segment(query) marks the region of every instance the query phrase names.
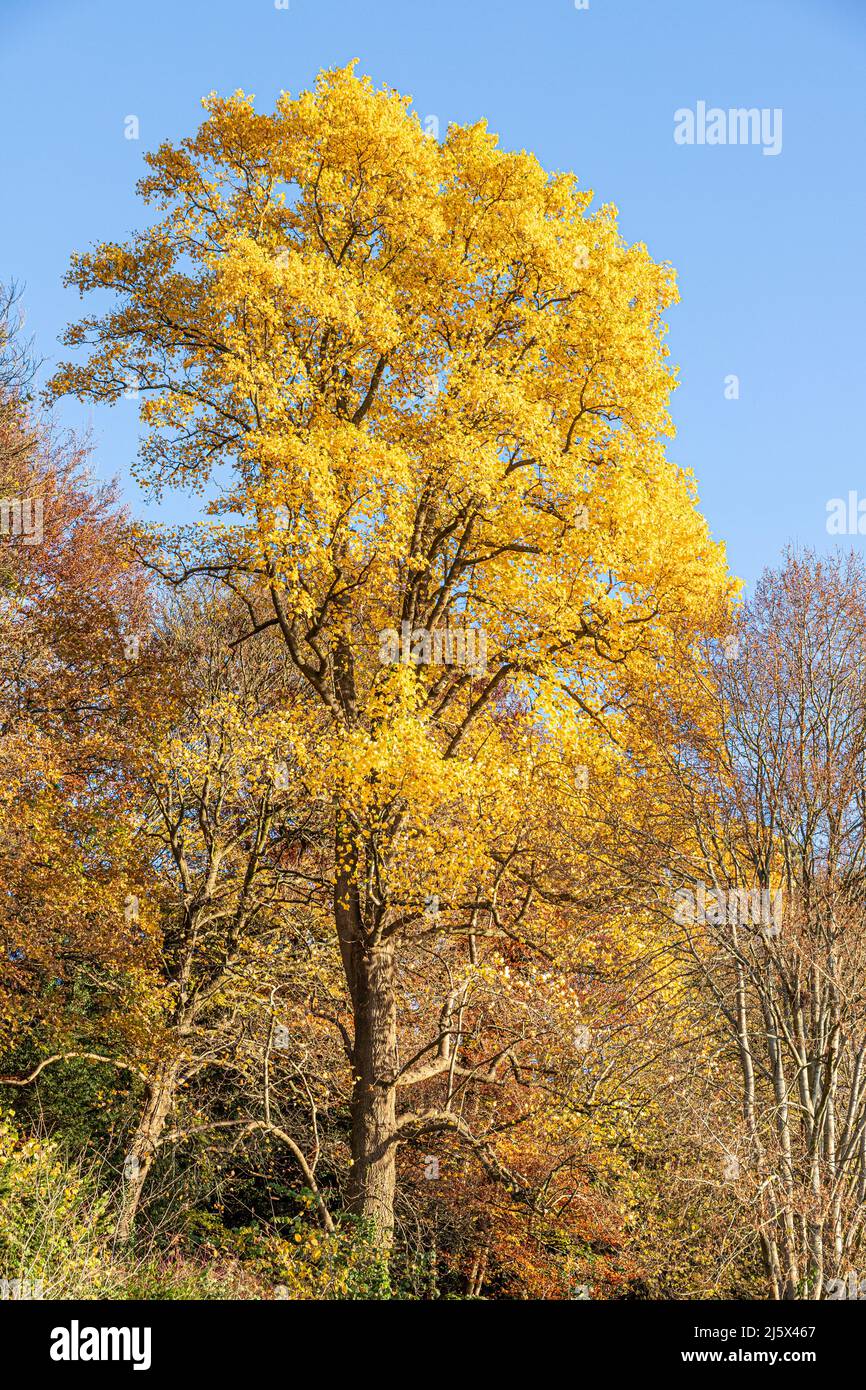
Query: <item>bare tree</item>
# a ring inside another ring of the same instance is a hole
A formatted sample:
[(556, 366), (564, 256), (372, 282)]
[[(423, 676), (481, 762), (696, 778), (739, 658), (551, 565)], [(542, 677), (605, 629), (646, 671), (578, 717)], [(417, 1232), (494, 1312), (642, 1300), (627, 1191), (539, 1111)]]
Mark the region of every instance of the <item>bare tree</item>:
[(841, 1277), (862, 1252), (866, 1189), (866, 946), (864, 779), (866, 744), (866, 569), (853, 554), (826, 560), (789, 552), (780, 572), (765, 574), (732, 639), (715, 664), (712, 697), (718, 723), (670, 761), (687, 828), (671, 859), (678, 890), (676, 917), (694, 977), (707, 992), (739, 1060), (746, 1149), (743, 1194), (756, 1218), (773, 1298), (821, 1298), (829, 1279)]

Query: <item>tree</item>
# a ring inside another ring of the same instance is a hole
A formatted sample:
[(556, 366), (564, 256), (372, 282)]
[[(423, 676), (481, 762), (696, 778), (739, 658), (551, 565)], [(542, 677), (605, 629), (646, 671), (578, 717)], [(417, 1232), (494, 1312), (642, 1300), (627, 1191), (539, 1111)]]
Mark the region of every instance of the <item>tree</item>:
[(854, 553), (825, 560), (789, 551), (779, 572), (766, 572), (717, 665), (712, 687), (717, 711), (714, 737), (694, 742), (674, 770), (684, 825), (691, 825), (672, 862), (682, 943), (715, 1025), (740, 1073), (742, 1125), (727, 1135), (743, 1210), (760, 1239), (767, 1278), (773, 1298), (821, 1298), (832, 1278), (845, 1278), (862, 1248), (866, 1162), (863, 867), (866, 850), (863, 779), (866, 733), (863, 634), (866, 623), (866, 571)]
[[(141, 777), (140, 831), (152, 869), (149, 890), (160, 928), (160, 956), (142, 1000), (142, 1020), (135, 1060), (145, 1079), (145, 1101), (129, 1142), (126, 1179), (118, 1235), (128, 1239), (148, 1175), (162, 1148), (214, 1130), (276, 1137), (289, 1151), (318, 1200), (319, 1215), (328, 1230), (334, 1227), (301, 1144), (280, 1124), (273, 1031), (288, 1030), (276, 1011), (285, 971), (278, 969), (300, 906), (310, 906), (311, 888), (292, 902), (308, 863), (299, 863), (318, 837), (315, 810), (299, 800), (292, 768), (283, 751), (281, 734), (298, 680), (274, 661), (267, 642), (250, 652), (239, 646), (245, 613), (202, 587), (172, 598), (160, 616), (157, 634), (161, 667), (174, 673), (175, 697), (163, 740), (155, 739)], [(182, 1088), (227, 1067), (235, 1075), (233, 1117), (196, 1116), (168, 1128)], [(236, 1102), (245, 1076), (251, 1082), (254, 1108)]]
[(0, 742), (4, 771), (0, 800), (0, 1039), (25, 1050), (63, 1037), (57, 1022), (84, 1004), (72, 983), (80, 966), (99, 972), (121, 971), (142, 958), (144, 936), (125, 929), (123, 906), (141, 868), (133, 847), (128, 815), (142, 728), (159, 722), (150, 702), (151, 681), (145, 649), (138, 660), (138, 641), (148, 617), (148, 576), (133, 560), (128, 522), (111, 487), (94, 485), (87, 475), (83, 450), (73, 441), (58, 441), (30, 410), (12, 325), (0, 325), (0, 666)]
[[(355, 77), (352, 67), (322, 74), (313, 93), (279, 97), (273, 116), (256, 115), (249, 97), (209, 98), (198, 135), (150, 155), (141, 193), (160, 215), (126, 245), (106, 244), (74, 257), (69, 279), (82, 291), (113, 290), (115, 306), (68, 329), (68, 345), (91, 348), (85, 363), (61, 365), (52, 390), (113, 402), (132, 376), (142, 394), (143, 476), (157, 488), (180, 483), (210, 492), (210, 526), (155, 542), (153, 563), (174, 544), (174, 583), (205, 574), (222, 579), (247, 605), (249, 640), (275, 633), (305, 692), (293, 742), (302, 777), (330, 814), (332, 914), (351, 1007), (352, 1202), (386, 1247), (392, 1235), (398, 1143), (446, 1126), (512, 1186), (521, 1185), (459, 1114), (452, 1092), (462, 976), (444, 985), (407, 1064), (398, 1047), (405, 954), (440, 931), (467, 971), (507, 969), (498, 945), (523, 932), (536, 956), (549, 925), (545, 810), (575, 800), (586, 764), (629, 772), (628, 690), (663, 684), (675, 646), (724, 623), (732, 591), (721, 548), (709, 539), (689, 476), (666, 462), (662, 439), (671, 433), (663, 312), (675, 297), (672, 271), (621, 240), (612, 206), (594, 211), (572, 175), (548, 175), (531, 155), (502, 152), (483, 124), (452, 128), (441, 145), (425, 136), (406, 99)], [(462, 1067), (462, 1091), (482, 1087), (514, 1051), (515, 1040)], [(440, 1094), (418, 1111), (403, 1106), (409, 1089), (437, 1081)], [(328, 716), (312, 751), (305, 739), (311, 705)]]

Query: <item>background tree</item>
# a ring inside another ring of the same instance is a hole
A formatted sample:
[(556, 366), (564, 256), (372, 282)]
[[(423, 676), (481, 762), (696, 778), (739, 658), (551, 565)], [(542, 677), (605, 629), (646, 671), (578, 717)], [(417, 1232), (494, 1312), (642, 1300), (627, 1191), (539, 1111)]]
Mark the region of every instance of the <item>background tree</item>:
[(86, 1048), (121, 1025), (122, 1011), (106, 1006), (99, 1021), (89, 1014), (90, 988), (135, 967), (147, 950), (147, 932), (129, 933), (124, 923), (124, 902), (143, 871), (132, 842), (129, 813), (143, 726), (159, 720), (150, 703), (146, 652), (137, 648), (149, 612), (148, 577), (133, 561), (128, 524), (111, 487), (95, 485), (86, 473), (84, 452), (73, 442), (57, 441), (30, 408), (14, 342), (15, 324), (6, 320), (0, 331), (0, 494), (4, 524), (0, 542), (0, 749), (4, 767), (0, 811), (0, 1040), (24, 1057), (45, 1058), (46, 1045), (64, 1051), (78, 1030), (68, 1022), (76, 1014), (82, 1024), (75, 1046)]
[(866, 731), (863, 659), (866, 577), (861, 560), (852, 553), (827, 560), (790, 551), (781, 570), (766, 573), (724, 653), (719, 654), (713, 690), (717, 711), (714, 737), (690, 742), (674, 770), (686, 832), (672, 858), (674, 882), (705, 896), (705, 908), (677, 914), (692, 971), (741, 1077), (742, 1121), (727, 1137), (743, 1207), (759, 1237), (773, 1298), (820, 1298), (830, 1278), (845, 1277), (862, 1250), (866, 1157), (866, 1093), (864, 1089), (863, 903), (864, 829), (863, 773)]
[[(295, 772), (284, 754), (282, 732), (293, 698), (293, 673), (275, 661), (268, 643), (251, 650), (238, 646), (245, 615), (234, 602), (223, 603), (205, 587), (172, 598), (159, 622), (160, 665), (173, 672), (178, 695), (164, 740), (155, 743), (144, 777), (140, 832), (153, 870), (151, 888), (160, 922), (160, 960), (142, 1022), (138, 1061), (146, 1074), (146, 1101), (128, 1144), (129, 1167), (119, 1234), (128, 1238), (147, 1176), (161, 1148), (214, 1129), (274, 1137), (290, 1151), (308, 1187), (317, 1193), (314, 1168), (301, 1147), (315, 1128), (315, 1105), (304, 1074), (313, 1115), (300, 1142), (280, 1124), (279, 1052), (297, 1051), (296, 1012), (280, 1014), (282, 988), (290, 977), (295, 993), (315, 989), (315, 971), (303, 969), (301, 906), (307, 923), (315, 918), (317, 809), (298, 799)], [(175, 1113), (181, 1088), (195, 1087), (195, 1100), (183, 1121)], [(212, 1076), (226, 1068), (236, 1077), (229, 1102)], [(242, 1078), (248, 1078), (255, 1098), (251, 1108), (244, 1108)], [(324, 1202), (318, 1199), (319, 1215), (328, 1229), (334, 1227)], [(294, 967), (290, 974), (283, 959), (288, 953)]]

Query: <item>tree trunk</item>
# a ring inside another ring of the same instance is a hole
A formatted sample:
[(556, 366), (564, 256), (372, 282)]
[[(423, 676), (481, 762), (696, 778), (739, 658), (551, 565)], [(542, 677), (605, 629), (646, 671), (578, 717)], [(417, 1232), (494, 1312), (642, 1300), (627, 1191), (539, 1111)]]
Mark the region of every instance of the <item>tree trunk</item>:
[(355, 1075), (351, 1103), (353, 1165), (350, 1180), (350, 1208), (370, 1221), (376, 1243), (383, 1251), (390, 1247), (393, 1233), (396, 1180), (396, 1089), (394, 1082), (397, 1066), (396, 1009), (393, 981), (393, 956), (390, 950), (379, 946), (361, 954), (357, 966), (358, 993), (355, 1005), (354, 1040)]
[(146, 1105), (125, 1158), (121, 1208), (116, 1231), (117, 1240), (124, 1243), (130, 1239), (146, 1178), (155, 1158), (159, 1140), (173, 1105), (177, 1079), (177, 1068), (171, 1064), (162, 1064), (157, 1069), (149, 1085)]
[(353, 1008), (354, 1032), (352, 1053), (353, 1085), (350, 1105), (352, 1161), (349, 1188), (350, 1209), (369, 1222), (374, 1241), (380, 1250), (387, 1253), (393, 1237), (396, 1178), (396, 1104), (397, 1036), (393, 946), (377, 938), (375, 926), (367, 930), (363, 917), (357, 879), (357, 841), (347, 818), (339, 818), (336, 841), (335, 919), (341, 954)]
[(396, 1073), (398, 1069), (398, 1033), (395, 991), (393, 987), (393, 947), (376, 936), (375, 925), (368, 931), (363, 915), (357, 878), (357, 836), (347, 816), (340, 816), (336, 825), (336, 868), (334, 906), (336, 928), (354, 1016), (354, 1034), (352, 1052), (352, 1100), (349, 1107), (352, 1120), (352, 1171), (349, 1176), (349, 1208), (369, 1222), (375, 1243), (382, 1252), (391, 1248), (396, 1180)]

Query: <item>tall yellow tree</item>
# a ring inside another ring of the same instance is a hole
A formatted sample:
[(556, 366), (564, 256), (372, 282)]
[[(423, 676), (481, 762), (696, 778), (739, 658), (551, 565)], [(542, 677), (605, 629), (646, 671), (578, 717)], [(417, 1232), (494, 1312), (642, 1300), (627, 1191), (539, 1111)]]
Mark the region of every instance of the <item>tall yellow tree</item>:
[[(308, 703), (293, 710), (292, 763), (332, 820), (332, 909), (352, 1013), (345, 1040), (353, 1077), (351, 1201), (387, 1245), (393, 1224), (396, 1146), (409, 1135), (450, 1126), (507, 1182), (510, 1175), (472, 1132), (453, 1097), (459, 1035), (453, 977), (410, 1059), (400, 1052), (398, 1014), (407, 991), (401, 960), (411, 943), (443, 936), (471, 971), (507, 969), (497, 945), (532, 922), (531, 904), (546, 892), (543, 830), (552, 805), (576, 806), (587, 776), (612, 776), (630, 765), (629, 692), (662, 684), (679, 645), (724, 622), (731, 591), (722, 549), (709, 539), (689, 476), (665, 459), (671, 372), (661, 316), (676, 296), (672, 271), (620, 237), (613, 206), (594, 209), (572, 174), (548, 174), (531, 154), (502, 151), (484, 124), (451, 128), (441, 144), (425, 135), (406, 98), (356, 77), (353, 66), (321, 74), (313, 92), (279, 98), (273, 115), (257, 114), (248, 95), (206, 99), (206, 118), (196, 136), (153, 153), (139, 191), (156, 215), (127, 245), (104, 244), (74, 257), (69, 279), (80, 291), (113, 290), (114, 306), (69, 328), (67, 343), (89, 354), (58, 369), (53, 391), (113, 402), (134, 378), (142, 397), (142, 474), (154, 487), (190, 486), (207, 496), (208, 524), (158, 538), (158, 553), (175, 555), (172, 576), (220, 575), (248, 605), (250, 638), (273, 629), (304, 683)], [(441, 1078), (440, 1103), (407, 1110), (404, 1093)], [(474, 1057), (461, 1086), (489, 1083), (493, 1060)]]

